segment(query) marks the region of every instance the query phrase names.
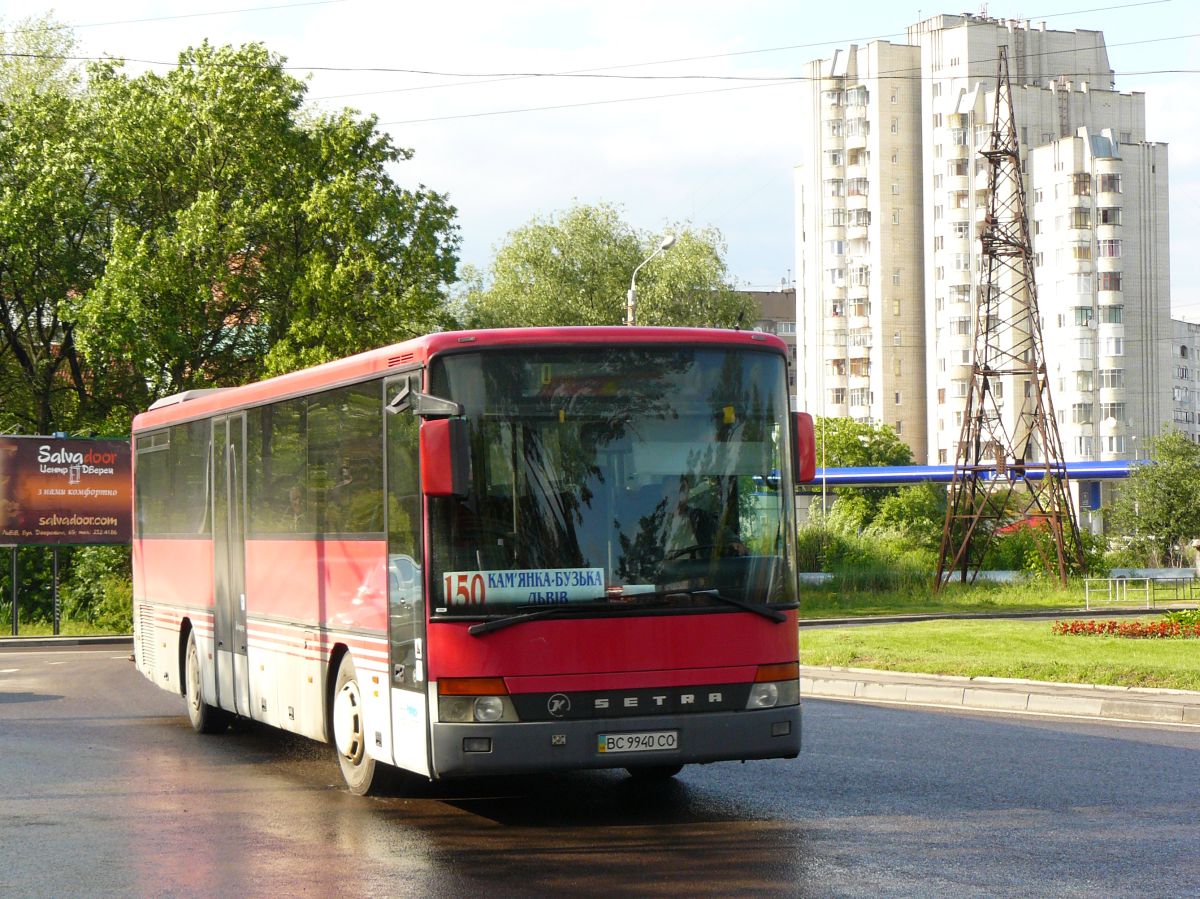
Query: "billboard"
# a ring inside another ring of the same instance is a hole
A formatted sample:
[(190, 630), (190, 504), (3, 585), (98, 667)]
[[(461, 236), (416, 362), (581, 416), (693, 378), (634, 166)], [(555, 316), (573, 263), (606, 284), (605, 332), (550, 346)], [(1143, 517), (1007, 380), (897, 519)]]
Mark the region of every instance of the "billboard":
[(67, 439), (41, 437), (0, 437), (0, 545), (49, 545), (129, 543), (131, 535), (131, 445), (126, 441)]

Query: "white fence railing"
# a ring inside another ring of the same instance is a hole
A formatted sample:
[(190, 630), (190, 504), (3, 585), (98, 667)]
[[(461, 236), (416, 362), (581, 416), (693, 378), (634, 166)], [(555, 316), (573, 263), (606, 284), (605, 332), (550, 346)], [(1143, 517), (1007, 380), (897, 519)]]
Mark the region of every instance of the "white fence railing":
[(1107, 606), (1130, 606), (1151, 609), (1158, 604), (1194, 603), (1200, 595), (1200, 582), (1192, 575), (1172, 575), (1168, 576), (1091, 578), (1085, 579), (1085, 609), (1090, 610)]

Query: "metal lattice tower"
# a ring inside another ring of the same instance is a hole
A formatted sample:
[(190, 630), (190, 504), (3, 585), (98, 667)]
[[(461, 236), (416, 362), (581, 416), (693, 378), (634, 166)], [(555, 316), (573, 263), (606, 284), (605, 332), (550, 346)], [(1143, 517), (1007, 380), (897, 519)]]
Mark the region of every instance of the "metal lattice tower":
[(1084, 568), (1078, 528), (1068, 493), (1064, 454), (1052, 403), (1043, 348), (1024, 191), (1008, 67), (1007, 48), (1001, 46), (990, 146), (981, 152), (990, 167), (988, 210), (980, 234), (982, 256), (969, 389), (950, 490), (936, 581), (939, 587), (957, 572), (964, 582), (975, 577), (996, 529), (1019, 520), (1046, 528), (1053, 541), (1038, 541), (1047, 570), (1065, 584), (1069, 570)]

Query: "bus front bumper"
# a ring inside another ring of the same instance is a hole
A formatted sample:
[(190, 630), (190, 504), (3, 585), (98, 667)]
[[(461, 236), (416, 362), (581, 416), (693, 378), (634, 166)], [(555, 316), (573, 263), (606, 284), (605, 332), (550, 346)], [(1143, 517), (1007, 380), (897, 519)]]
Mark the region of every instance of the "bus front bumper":
[[(529, 773), (541, 771), (662, 766), (721, 761), (797, 757), (800, 749), (800, 705), (764, 710), (676, 715), (490, 724), (432, 724), (434, 777)], [(673, 742), (672, 748), (659, 748)]]

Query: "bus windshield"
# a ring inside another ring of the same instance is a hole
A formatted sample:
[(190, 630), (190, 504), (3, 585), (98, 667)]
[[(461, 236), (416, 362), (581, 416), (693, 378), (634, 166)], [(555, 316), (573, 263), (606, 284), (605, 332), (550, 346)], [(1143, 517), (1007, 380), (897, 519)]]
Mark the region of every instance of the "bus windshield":
[(685, 611), (795, 605), (788, 390), (784, 359), (774, 352), (718, 348), (574, 347), (470, 352), (435, 359), (429, 380), (433, 394), (460, 403), (469, 426), (472, 486), (467, 496), (430, 498), (431, 617), (480, 619), (559, 605), (565, 613), (598, 614), (649, 609)]

